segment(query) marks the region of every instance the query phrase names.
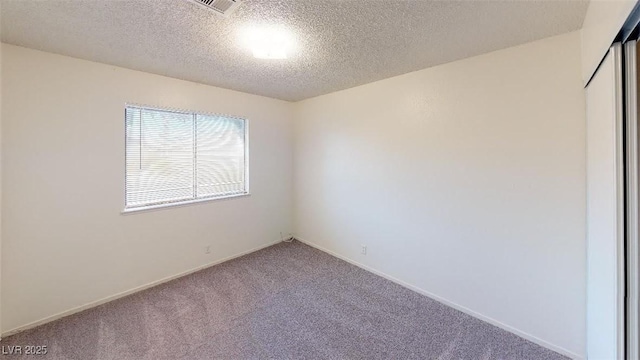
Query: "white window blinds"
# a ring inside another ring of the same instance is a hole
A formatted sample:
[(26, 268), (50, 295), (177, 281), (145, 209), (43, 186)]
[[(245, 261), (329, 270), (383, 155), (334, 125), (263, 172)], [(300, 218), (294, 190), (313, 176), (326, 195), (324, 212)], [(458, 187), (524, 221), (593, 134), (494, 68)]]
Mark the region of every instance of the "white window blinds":
[(246, 120), (220, 115), (207, 115), (139, 107), (135, 106), (126, 106), (126, 209), (130, 209), (203, 199), (247, 194), (246, 171), (247, 167), (246, 150)]

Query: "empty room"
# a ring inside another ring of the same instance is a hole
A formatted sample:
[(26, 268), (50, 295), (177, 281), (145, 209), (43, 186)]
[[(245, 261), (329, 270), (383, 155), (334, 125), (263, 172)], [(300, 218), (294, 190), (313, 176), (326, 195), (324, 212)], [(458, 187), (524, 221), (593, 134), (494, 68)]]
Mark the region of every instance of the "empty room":
[(0, 357), (8, 359), (139, 360), (262, 359), (362, 359), (639, 360), (639, 153), (638, 104), (640, 4), (631, 0), (0, 0)]

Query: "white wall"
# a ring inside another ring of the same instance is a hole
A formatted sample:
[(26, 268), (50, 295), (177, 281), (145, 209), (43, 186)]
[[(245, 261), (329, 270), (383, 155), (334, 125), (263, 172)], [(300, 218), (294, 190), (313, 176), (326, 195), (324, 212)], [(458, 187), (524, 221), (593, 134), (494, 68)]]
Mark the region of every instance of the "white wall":
[[(322, 96), (297, 103), (294, 139), (294, 228), (299, 238), (381, 272), (420, 289), (564, 353), (583, 357), (585, 348), (585, 102), (581, 73), (580, 33), (574, 32)], [(360, 244), (368, 245), (367, 255), (360, 255)]]
[(622, 269), (624, 256), (624, 215), (622, 133), (622, 115), (618, 109), (622, 107), (622, 98), (621, 75), (616, 69), (622, 53), (620, 48), (615, 48), (606, 57), (586, 89), (587, 177), (587, 286), (587, 353), (589, 359), (623, 359), (622, 353), (617, 352), (624, 349), (624, 317), (622, 316), (624, 309), (624, 274)]
[[(2, 49), (2, 194), (2, 325), (5, 332), (79, 306), (255, 248), (280, 239), (279, 231), (291, 232), (291, 173), (292, 171), (291, 104), (281, 101), (3, 44)], [(228, 113), (250, 119), (251, 196), (121, 216), (124, 199), (124, 106), (126, 102), (210, 112)], [(205, 245), (211, 245), (211, 255), (204, 254)]]
[(589, 4), (581, 32), (582, 42), (582, 71), (583, 81), (586, 83), (595, 71), (598, 65), (604, 57), (619, 31), (638, 0), (591, 0)]

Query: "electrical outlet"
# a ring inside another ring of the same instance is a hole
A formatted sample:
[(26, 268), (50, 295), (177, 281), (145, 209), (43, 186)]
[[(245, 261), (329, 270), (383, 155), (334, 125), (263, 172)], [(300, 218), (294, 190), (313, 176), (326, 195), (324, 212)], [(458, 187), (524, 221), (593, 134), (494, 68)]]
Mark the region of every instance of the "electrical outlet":
[(205, 254), (210, 254), (210, 245), (207, 245), (205, 248)]
[(365, 245), (361, 245), (361, 254), (366, 255), (367, 251), (367, 246)]

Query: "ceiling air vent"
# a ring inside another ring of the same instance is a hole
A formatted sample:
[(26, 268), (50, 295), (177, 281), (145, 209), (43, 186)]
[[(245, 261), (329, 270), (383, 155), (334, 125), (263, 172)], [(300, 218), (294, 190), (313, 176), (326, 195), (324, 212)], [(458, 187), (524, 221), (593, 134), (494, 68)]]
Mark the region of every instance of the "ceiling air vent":
[(241, 2), (241, 0), (190, 0), (192, 1), (206, 7), (211, 10), (215, 11), (216, 13), (221, 14), (226, 16), (233, 12), (237, 8)]

